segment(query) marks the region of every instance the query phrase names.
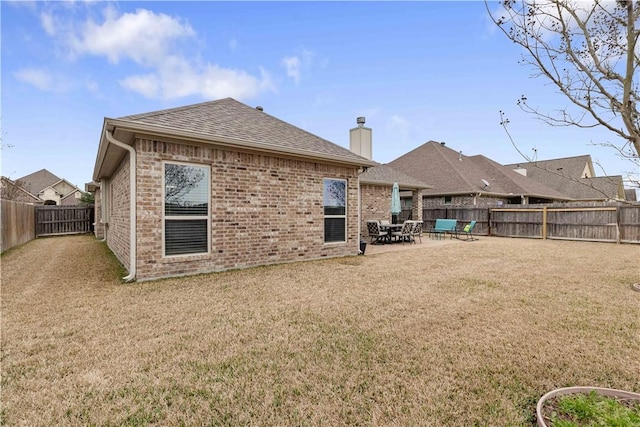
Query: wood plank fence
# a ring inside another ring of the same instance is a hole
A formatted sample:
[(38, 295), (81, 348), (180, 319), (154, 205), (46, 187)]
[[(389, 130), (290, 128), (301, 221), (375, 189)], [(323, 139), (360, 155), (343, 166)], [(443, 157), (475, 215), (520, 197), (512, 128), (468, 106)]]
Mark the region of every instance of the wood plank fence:
[(94, 213), (94, 206), (37, 206), (35, 210), (36, 237), (59, 235), (88, 233), (93, 231)]
[(35, 206), (31, 204), (7, 200), (0, 200), (0, 253), (5, 251), (34, 239), (35, 237)]
[(515, 205), (507, 207), (448, 207), (423, 209), (424, 230), (430, 229), (438, 218), (456, 219), (460, 222), (467, 223), (473, 220), (477, 221), (474, 234), (493, 236), (596, 241), (623, 243), (640, 243), (640, 204), (613, 204), (609, 205), (546, 205)]

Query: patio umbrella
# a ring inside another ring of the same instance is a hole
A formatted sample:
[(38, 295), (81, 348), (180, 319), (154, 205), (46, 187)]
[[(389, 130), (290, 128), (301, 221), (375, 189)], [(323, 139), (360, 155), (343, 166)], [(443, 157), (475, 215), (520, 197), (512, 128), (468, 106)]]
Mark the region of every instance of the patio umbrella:
[(399, 187), (397, 182), (394, 182), (392, 189), (391, 200), (391, 214), (394, 215), (398, 215), (401, 211), (401, 205), (400, 200)]

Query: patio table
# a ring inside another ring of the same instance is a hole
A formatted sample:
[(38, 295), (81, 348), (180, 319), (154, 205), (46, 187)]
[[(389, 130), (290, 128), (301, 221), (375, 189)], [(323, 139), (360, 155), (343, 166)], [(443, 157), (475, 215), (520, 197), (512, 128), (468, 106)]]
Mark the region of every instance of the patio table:
[(392, 243), (391, 239), (393, 230), (394, 231), (401, 230), (403, 226), (403, 224), (382, 224), (380, 225), (381, 231), (385, 232), (386, 230), (387, 235), (386, 239), (388, 243)]

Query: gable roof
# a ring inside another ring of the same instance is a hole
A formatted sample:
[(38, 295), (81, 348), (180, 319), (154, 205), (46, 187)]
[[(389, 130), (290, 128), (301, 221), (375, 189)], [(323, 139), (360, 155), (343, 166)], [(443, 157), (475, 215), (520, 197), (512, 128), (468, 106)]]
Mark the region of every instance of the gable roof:
[(526, 170), (526, 176), (558, 191), (575, 200), (594, 201), (624, 199), (624, 187), (621, 175), (611, 176), (595, 177), (592, 160), (590, 155), (579, 156), (505, 165), (510, 168)]
[(135, 115), (125, 116), (118, 119), (105, 118), (93, 179), (97, 180), (104, 176), (108, 176), (115, 166), (113, 162), (122, 157), (124, 153), (122, 149), (110, 146), (104, 134), (108, 131), (113, 132), (116, 139), (131, 144), (136, 132), (182, 140), (256, 150), (260, 151), (361, 166), (373, 166), (377, 163), (360, 156), (347, 149), (292, 125), (253, 107), (248, 106), (231, 98), (224, 99)]
[[(504, 197), (527, 196), (557, 200), (568, 200), (568, 197), (557, 191), (524, 176), (481, 155), (467, 156), (453, 150), (441, 143), (430, 141), (387, 164), (431, 185), (431, 189), (422, 190), (424, 195), (484, 194)], [(483, 180), (488, 181), (489, 187), (485, 186)]]
[[(505, 166), (515, 169), (520, 168), (527, 169), (527, 177), (533, 177), (538, 171), (543, 170), (556, 172), (575, 179), (591, 177), (595, 176), (592, 160), (590, 155), (581, 155), (579, 156), (568, 157), (562, 158), (536, 161), (534, 162), (523, 162), (506, 165)], [(533, 175), (530, 175), (530, 170)]]
[(17, 179), (16, 181), (20, 181), (22, 187), (30, 193), (36, 195), (41, 191), (46, 188), (53, 185), (61, 180), (61, 179), (46, 169), (42, 169), (38, 171)]
[(358, 176), (361, 184), (369, 184), (385, 186), (392, 186), (396, 181), (401, 189), (422, 189), (431, 188), (433, 187), (388, 165), (381, 164), (368, 169)]

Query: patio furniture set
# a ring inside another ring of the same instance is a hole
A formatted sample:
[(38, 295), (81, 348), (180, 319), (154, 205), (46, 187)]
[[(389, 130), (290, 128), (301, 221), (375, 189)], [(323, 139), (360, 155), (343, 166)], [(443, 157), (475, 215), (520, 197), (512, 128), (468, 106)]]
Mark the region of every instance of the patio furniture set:
[[(405, 242), (416, 243), (414, 238), (418, 237), (421, 243), (421, 238), (423, 231), (423, 221), (416, 221), (408, 220), (401, 224), (391, 224), (387, 221), (369, 220), (367, 223), (367, 230), (372, 244), (383, 244), (400, 242), (404, 244)], [(477, 240), (471, 235), (477, 222), (474, 220), (467, 224), (460, 230), (458, 228), (458, 221), (455, 219), (437, 219), (434, 225), (429, 231), (429, 238), (440, 239), (445, 237), (447, 233), (453, 238), (459, 239), (463, 235), (467, 241)]]
[(405, 242), (414, 243), (417, 237), (421, 243), (421, 238), (423, 230), (423, 222), (421, 221), (406, 220), (401, 224), (392, 224), (387, 221), (369, 220), (367, 223), (368, 234), (371, 239), (371, 244), (381, 244), (401, 242), (403, 245)]

